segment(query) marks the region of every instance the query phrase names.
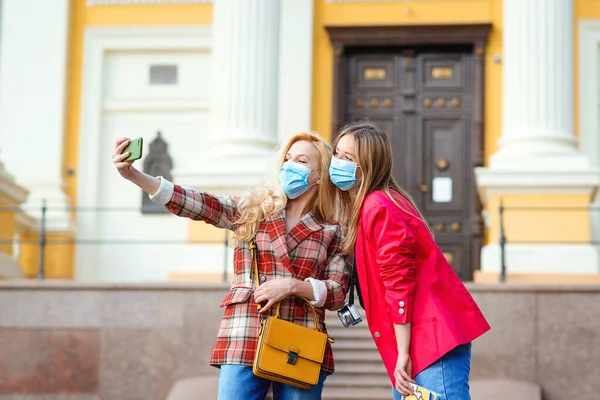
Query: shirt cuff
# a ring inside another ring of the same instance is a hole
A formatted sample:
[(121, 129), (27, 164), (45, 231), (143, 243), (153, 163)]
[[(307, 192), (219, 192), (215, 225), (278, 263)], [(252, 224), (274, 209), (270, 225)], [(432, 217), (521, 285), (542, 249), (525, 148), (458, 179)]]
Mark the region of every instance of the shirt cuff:
[(304, 280), (310, 282), (313, 288), (313, 296), (315, 300), (310, 302), (313, 306), (318, 308), (322, 307), (325, 303), (327, 296), (327, 287), (325, 282), (312, 278), (308, 278)]
[(154, 202), (155, 204), (160, 205), (166, 205), (171, 199), (173, 195), (174, 191), (174, 184), (168, 180), (163, 178), (162, 176), (157, 177), (160, 181), (160, 185), (158, 191), (153, 195), (149, 195), (150, 200)]

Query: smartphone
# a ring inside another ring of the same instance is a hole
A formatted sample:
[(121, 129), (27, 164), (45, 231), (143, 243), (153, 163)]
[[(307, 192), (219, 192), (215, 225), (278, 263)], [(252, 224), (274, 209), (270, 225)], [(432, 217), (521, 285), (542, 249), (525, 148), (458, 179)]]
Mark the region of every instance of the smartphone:
[(143, 142), (143, 138), (139, 137), (140, 138), (131, 139), (129, 145), (123, 150), (123, 154), (124, 153), (130, 152), (131, 153), (129, 157), (124, 160), (125, 161), (132, 161), (139, 160), (142, 156)]

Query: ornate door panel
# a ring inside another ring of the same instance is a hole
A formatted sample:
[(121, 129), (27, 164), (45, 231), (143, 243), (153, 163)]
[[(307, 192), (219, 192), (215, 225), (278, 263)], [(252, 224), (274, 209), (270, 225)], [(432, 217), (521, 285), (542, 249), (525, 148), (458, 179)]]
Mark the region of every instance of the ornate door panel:
[(367, 119), (383, 128), (392, 141), (395, 159), (394, 173), (399, 182), (409, 191), (435, 231), (437, 241), (449, 261), (463, 280), (470, 280), (474, 269), (478, 266), (481, 243), (481, 225), (473, 175), (474, 155), (471, 115), (473, 92), (473, 58), (469, 51), (462, 48), (447, 48), (435, 53), (429, 48), (380, 48), (375, 51), (355, 49), (347, 54), (347, 82), (343, 90), (345, 94), (345, 123), (360, 119)]

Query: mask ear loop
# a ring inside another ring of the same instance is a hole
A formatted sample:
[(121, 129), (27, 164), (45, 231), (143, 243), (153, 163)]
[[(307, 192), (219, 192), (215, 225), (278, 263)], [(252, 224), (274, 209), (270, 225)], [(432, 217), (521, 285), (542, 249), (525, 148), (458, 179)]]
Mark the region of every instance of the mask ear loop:
[[(316, 185), (320, 184), (321, 179), (320, 175), (319, 177), (315, 183), (311, 184), (309, 184), (309, 189)], [(321, 172), (321, 170), (312, 171), (312, 169), (310, 174), (309, 172), (309, 176), (313, 173)], [(308, 183), (308, 176), (307, 178), (307, 185)]]

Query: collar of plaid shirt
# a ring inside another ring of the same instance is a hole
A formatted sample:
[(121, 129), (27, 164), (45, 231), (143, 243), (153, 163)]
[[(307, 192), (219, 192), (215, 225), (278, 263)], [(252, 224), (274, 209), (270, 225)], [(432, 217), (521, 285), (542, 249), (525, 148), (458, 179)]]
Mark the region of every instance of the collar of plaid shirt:
[(285, 209), (278, 217), (269, 219), (268, 224), (268, 233), (271, 239), (276, 255), (287, 269), (294, 273), (289, 256), (289, 252), (293, 251), (300, 243), (310, 235), (323, 229), (323, 225), (317, 219), (313, 212), (308, 213), (293, 227), (289, 233), (286, 232), (286, 228)]

